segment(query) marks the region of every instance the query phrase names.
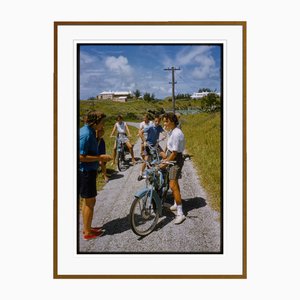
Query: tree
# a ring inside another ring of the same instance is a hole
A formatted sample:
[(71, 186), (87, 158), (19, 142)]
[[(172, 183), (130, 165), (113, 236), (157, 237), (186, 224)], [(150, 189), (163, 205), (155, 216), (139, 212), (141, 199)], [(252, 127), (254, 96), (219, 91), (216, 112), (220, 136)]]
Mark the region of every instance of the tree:
[(212, 92), (212, 90), (208, 88), (200, 88), (198, 91), (198, 93), (206, 92), (210, 92), (208, 93)]
[(150, 102), (154, 100), (155, 100), (155, 95), (153, 92), (150, 96), (150, 93), (146, 92), (143, 97), (145, 101)]
[(138, 99), (141, 95), (141, 94), (140, 90), (136, 89), (133, 93), (136, 99)]
[(180, 93), (176, 95), (175, 98), (178, 99), (184, 99), (188, 100), (192, 97), (191, 96), (190, 94), (180, 94)]
[(145, 101), (150, 102), (151, 101), (151, 97), (150, 93), (146, 92), (143, 97)]
[(201, 99), (201, 108), (206, 111), (211, 111), (209, 112), (220, 110), (221, 106), (221, 103), (220, 96), (214, 93), (209, 93), (209, 94)]

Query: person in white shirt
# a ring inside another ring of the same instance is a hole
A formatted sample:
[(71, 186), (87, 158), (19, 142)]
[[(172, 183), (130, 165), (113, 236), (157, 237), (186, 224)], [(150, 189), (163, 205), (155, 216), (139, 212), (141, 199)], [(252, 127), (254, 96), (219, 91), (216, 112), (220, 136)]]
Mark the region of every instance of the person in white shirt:
[[(123, 119), (122, 115), (118, 115), (116, 119), (117, 122), (115, 124), (111, 133), (110, 137), (113, 137), (114, 134), (117, 130), (118, 138), (120, 139), (126, 144), (132, 157), (132, 163), (135, 164), (136, 162), (133, 151), (133, 148), (128, 138), (128, 137), (131, 137), (131, 135), (128, 127), (126, 122), (123, 121)], [(116, 142), (115, 140), (113, 154), (113, 159), (112, 164), (115, 164), (116, 154)]]
[[(185, 148), (185, 140), (183, 132), (177, 127), (178, 123), (177, 116), (173, 113), (167, 113), (163, 116), (164, 126), (168, 132), (167, 151), (167, 157), (164, 161), (176, 161), (175, 165), (170, 167), (169, 172), (169, 184), (173, 194), (174, 200), (174, 204), (169, 209), (173, 211), (177, 211), (175, 222), (176, 225), (182, 223), (186, 218), (183, 213), (182, 206), (182, 202), (179, 184), (178, 179), (182, 178), (181, 177), (181, 172), (184, 162), (182, 154)], [(166, 167), (166, 164), (162, 164), (161, 167)]]

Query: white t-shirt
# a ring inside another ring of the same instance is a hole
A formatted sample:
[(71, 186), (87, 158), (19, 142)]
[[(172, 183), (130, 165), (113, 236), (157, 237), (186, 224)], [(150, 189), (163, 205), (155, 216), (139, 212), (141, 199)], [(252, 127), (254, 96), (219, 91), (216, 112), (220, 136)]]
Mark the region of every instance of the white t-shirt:
[(125, 128), (126, 122), (121, 122), (121, 125), (118, 121), (116, 124), (116, 126), (118, 133), (125, 134), (126, 132), (126, 126)]
[(184, 151), (185, 147), (185, 140), (183, 132), (178, 128), (177, 127), (168, 133), (167, 149), (171, 151), (175, 151), (179, 153), (181, 153)]
[(140, 130), (142, 130), (146, 127), (151, 125), (154, 123), (151, 121), (147, 122), (149, 123), (144, 123), (146, 122), (144, 121), (140, 123)]

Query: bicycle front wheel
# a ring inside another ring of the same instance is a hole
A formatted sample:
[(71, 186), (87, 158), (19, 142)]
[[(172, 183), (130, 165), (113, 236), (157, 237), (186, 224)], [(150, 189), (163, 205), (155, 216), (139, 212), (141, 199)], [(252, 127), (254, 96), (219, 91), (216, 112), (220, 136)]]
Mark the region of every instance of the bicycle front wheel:
[(124, 153), (120, 153), (122, 152), (118, 153), (117, 158), (118, 169), (121, 173), (122, 172), (126, 170), (125, 160)]
[(144, 196), (135, 198), (131, 206), (130, 213), (130, 222), (132, 231), (136, 234), (140, 236), (145, 236), (153, 231), (157, 223), (159, 218), (159, 214), (155, 205), (153, 199), (149, 199), (151, 193), (146, 193)]

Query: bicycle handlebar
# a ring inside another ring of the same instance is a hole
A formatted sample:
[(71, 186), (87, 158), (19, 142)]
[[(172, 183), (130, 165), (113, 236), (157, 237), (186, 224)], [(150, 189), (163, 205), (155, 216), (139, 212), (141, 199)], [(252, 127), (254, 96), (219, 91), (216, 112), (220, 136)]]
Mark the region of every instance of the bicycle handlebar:
[(166, 164), (173, 165), (177, 162), (175, 161), (163, 161), (159, 162), (162, 164)]

